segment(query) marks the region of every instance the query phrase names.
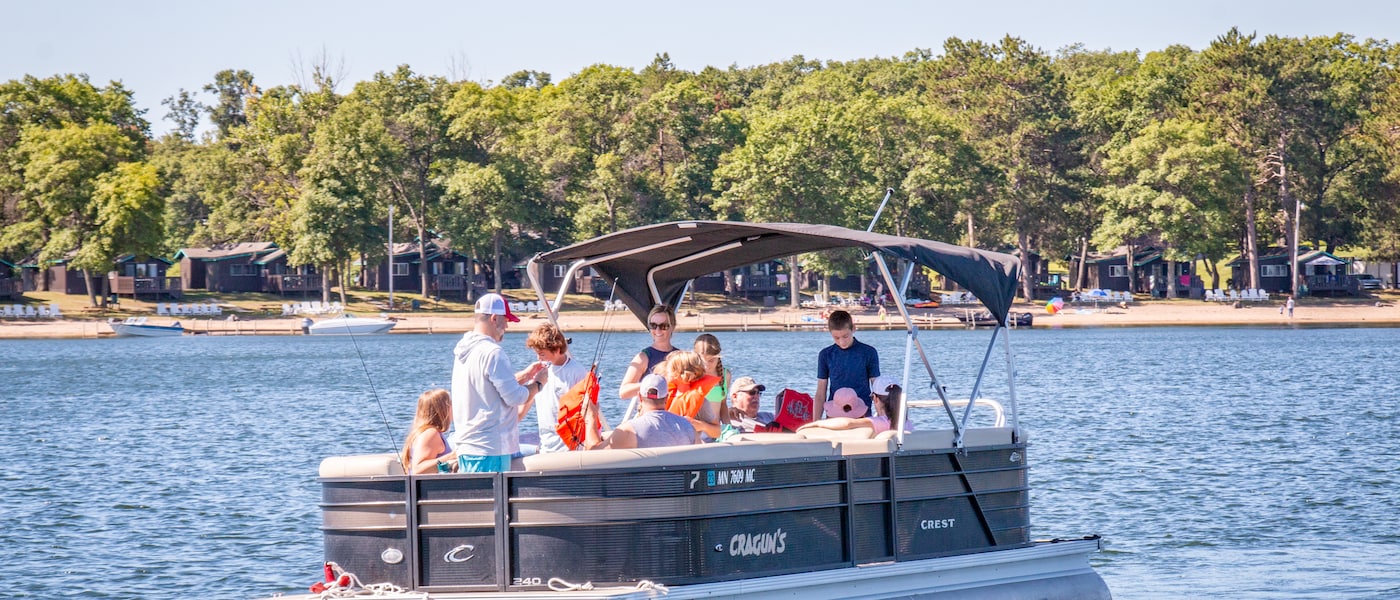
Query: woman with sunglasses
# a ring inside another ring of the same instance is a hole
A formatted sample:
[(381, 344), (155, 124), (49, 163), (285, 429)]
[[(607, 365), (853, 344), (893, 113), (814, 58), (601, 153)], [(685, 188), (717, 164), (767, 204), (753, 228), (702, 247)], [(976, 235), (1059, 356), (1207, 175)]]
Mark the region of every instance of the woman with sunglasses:
[(662, 304), (652, 307), (647, 318), (647, 324), (652, 340), (651, 345), (639, 352), (630, 363), (619, 388), (619, 397), (624, 400), (630, 400), (637, 397), (641, 379), (646, 375), (652, 373), (655, 366), (664, 362), (669, 355), (677, 350), (671, 342), (676, 323), (675, 312), (667, 305)]

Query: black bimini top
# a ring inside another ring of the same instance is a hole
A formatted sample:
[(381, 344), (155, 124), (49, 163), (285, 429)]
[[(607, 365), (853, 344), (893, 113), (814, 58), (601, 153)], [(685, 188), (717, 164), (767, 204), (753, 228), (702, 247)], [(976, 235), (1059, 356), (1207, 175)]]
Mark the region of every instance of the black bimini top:
[(1003, 326), (1015, 295), (1020, 262), (1012, 255), (969, 248), (940, 242), (868, 232), (827, 225), (791, 223), (756, 223), (713, 221), (679, 221), (629, 229), (537, 255), (535, 263), (571, 263), (585, 259), (605, 280), (617, 282), (616, 295), (642, 320), (653, 305), (653, 293), (664, 303), (676, 306), (689, 280), (708, 274), (791, 255), (842, 248), (858, 248), (926, 266), (968, 289)]

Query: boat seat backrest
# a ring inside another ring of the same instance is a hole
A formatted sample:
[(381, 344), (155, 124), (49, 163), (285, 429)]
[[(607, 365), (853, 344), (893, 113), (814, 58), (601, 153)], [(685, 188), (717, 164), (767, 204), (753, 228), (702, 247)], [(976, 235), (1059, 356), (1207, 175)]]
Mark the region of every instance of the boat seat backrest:
[(335, 456), (324, 458), (319, 467), (319, 476), (324, 478), (396, 475), (403, 475), (404, 472), (397, 456), (390, 453), (342, 456)]
[(817, 439), (838, 442), (865, 440), (870, 439), (874, 433), (873, 429), (869, 427), (861, 427), (849, 429), (830, 429), (814, 426), (810, 426), (801, 430), (798, 434), (806, 439)]
[(672, 466), (709, 465), (737, 462), (830, 457), (838, 455), (837, 450), (831, 443), (818, 440), (797, 440), (784, 442), (758, 443), (734, 443), (725, 442), (674, 447), (639, 449), (609, 449), (592, 451), (551, 453), (530, 456), (513, 463), (513, 469), (528, 471), (553, 471), (604, 468), (638, 468)]
[[(952, 429), (941, 429), (909, 432), (905, 436), (903, 450), (921, 450), (944, 449), (953, 447), (954, 433)], [(969, 428), (965, 430), (963, 440), (964, 446), (984, 446), (1012, 444), (1012, 427), (993, 427), (991, 428)]]

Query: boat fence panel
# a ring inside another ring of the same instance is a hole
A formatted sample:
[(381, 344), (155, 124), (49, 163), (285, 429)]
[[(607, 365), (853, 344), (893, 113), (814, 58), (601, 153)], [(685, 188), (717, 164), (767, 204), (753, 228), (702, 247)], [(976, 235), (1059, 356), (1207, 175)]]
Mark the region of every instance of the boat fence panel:
[(333, 561), (367, 581), (387, 581), (409, 583), (411, 579), (412, 551), (409, 533), (407, 476), (381, 476), (355, 479), (322, 479), (322, 526), (326, 561)]
[(1029, 493), (1024, 445), (970, 452), (962, 454), (946, 451), (900, 455), (896, 459), (896, 545), (898, 560), (928, 558), (997, 547), (1029, 546)]

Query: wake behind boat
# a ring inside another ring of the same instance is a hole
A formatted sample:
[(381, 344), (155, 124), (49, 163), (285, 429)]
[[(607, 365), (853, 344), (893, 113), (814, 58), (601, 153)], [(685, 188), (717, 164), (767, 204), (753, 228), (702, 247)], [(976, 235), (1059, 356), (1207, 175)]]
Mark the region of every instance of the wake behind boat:
[[(910, 405), (947, 416), (946, 427), (915, 432), (830, 431), (742, 434), (721, 442), (679, 447), (562, 452), (517, 458), (505, 473), (406, 475), (394, 454), (327, 457), (320, 466), (325, 561), (334, 594), (365, 586), (390, 597), (484, 598), (871, 598), (996, 598), (1105, 599), (1111, 594), (1087, 559), (1101, 547), (1098, 537), (1034, 542), (1030, 533), (1027, 433), (1019, 424), (1008, 318), (1020, 267), (1013, 256), (934, 242), (819, 225), (688, 221), (635, 228), (536, 256), (526, 269), (551, 321), (565, 291), (548, 303), (539, 275), (543, 264), (568, 264), (565, 283), (586, 266), (615, 284), (614, 294), (640, 319), (656, 304), (678, 305), (694, 277), (779, 257), (838, 248), (857, 248), (872, 255), (889, 289), (905, 293), (915, 265), (930, 267), (976, 294), (997, 323), (967, 399), (950, 399), (934, 373), (907, 308), (896, 306), (908, 328), (902, 389), (910, 390), (911, 376), (936, 399), (900, 403), (898, 423), (907, 423)], [(996, 341), (1006, 344), (1009, 424), (969, 425)], [(902, 277), (896, 281), (885, 259), (902, 260)], [(918, 364), (928, 379), (911, 371)]]
[(146, 317), (129, 317), (122, 322), (110, 321), (109, 325), (118, 337), (172, 337), (182, 335), (185, 331), (181, 324), (177, 321), (169, 325), (160, 325), (148, 324)]
[(385, 318), (377, 318), (355, 317), (347, 315), (322, 320), (314, 323), (308, 329), (308, 334), (315, 335), (366, 335), (386, 333), (397, 325), (396, 321)]

